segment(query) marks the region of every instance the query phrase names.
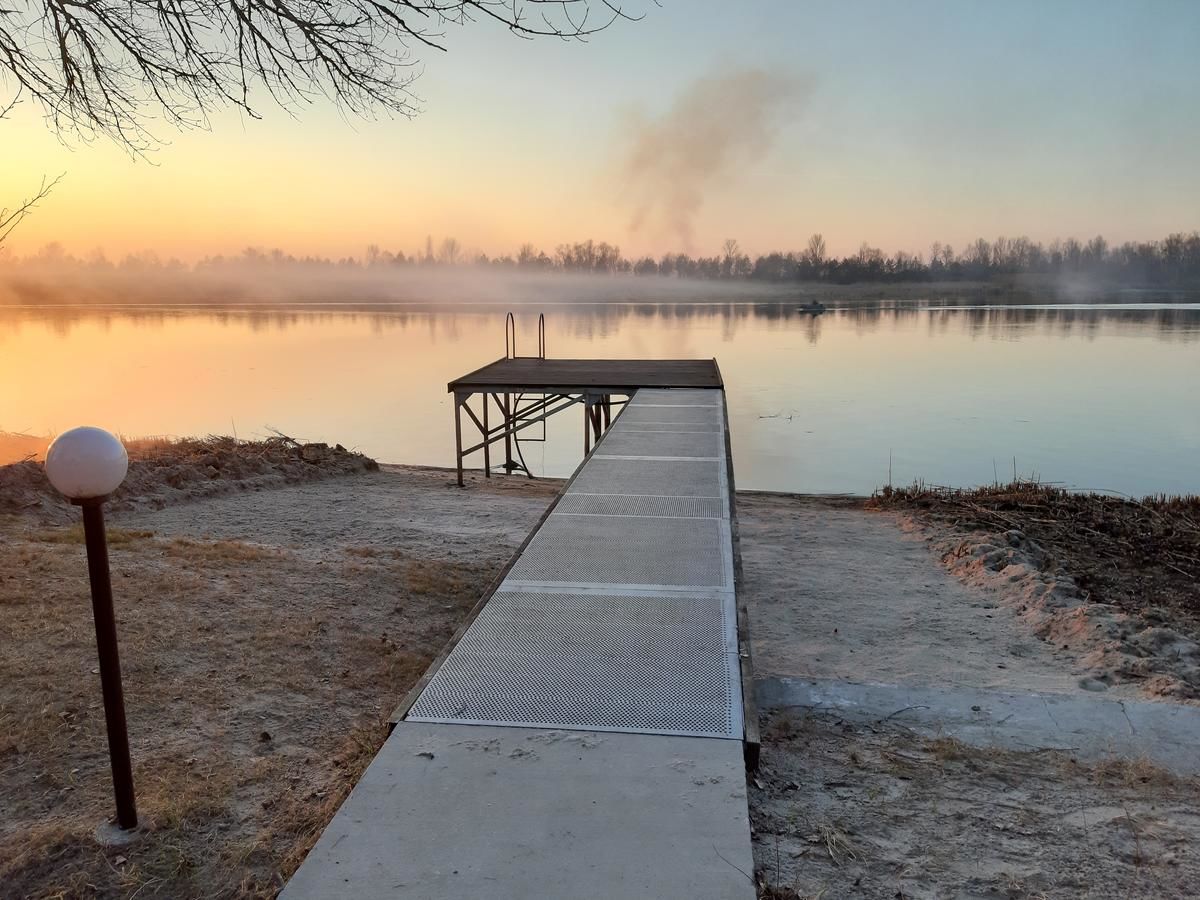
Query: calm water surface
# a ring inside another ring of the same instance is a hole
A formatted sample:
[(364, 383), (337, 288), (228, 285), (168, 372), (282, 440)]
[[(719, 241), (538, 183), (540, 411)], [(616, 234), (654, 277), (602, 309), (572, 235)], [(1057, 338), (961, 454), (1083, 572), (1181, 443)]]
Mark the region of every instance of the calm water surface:
[[(727, 384), (738, 487), (805, 492), (867, 492), (889, 481), (971, 485), (1019, 474), (1074, 486), (1138, 494), (1200, 492), (1200, 304), (1131, 304), (941, 307), (885, 303), (833, 309), (816, 319), (796, 312), (794, 303), (612, 304), (548, 305), (548, 348), (551, 356), (675, 358), (716, 356)], [(382, 305), (350, 308), (188, 309), (0, 308), (0, 430), (49, 433), (81, 423), (99, 424), (127, 435), (265, 434), (268, 426), (302, 439), (341, 442), (387, 462), (452, 465), (453, 422), (446, 382), (503, 355), (505, 307)], [(550, 422), (547, 442), (522, 445), (535, 474), (568, 475), (582, 455), (582, 413), (571, 409)], [(536, 310), (517, 310), (522, 353), (535, 352)]]

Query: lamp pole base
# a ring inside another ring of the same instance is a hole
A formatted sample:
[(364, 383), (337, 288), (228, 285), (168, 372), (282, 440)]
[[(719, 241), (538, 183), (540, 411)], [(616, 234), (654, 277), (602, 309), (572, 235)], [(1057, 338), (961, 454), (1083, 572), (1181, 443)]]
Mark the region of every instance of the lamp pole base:
[(126, 847), (138, 842), (146, 833), (143, 828), (122, 828), (114, 821), (106, 821), (97, 826), (94, 832), (95, 841), (102, 847), (109, 848)]

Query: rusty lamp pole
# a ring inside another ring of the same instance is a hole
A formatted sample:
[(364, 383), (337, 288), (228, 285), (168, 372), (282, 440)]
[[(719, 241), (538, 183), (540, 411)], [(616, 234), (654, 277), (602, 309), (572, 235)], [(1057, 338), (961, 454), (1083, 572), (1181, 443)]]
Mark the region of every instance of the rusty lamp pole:
[(50, 482), (74, 504), (81, 507), (86, 547), (109, 749), (117, 812), (116, 825), (127, 832), (136, 828), (138, 822), (133, 784), (103, 512), (103, 501), (124, 481), (128, 468), (126, 449), (113, 434), (99, 428), (84, 426), (61, 433), (51, 444), (46, 455), (45, 470)]

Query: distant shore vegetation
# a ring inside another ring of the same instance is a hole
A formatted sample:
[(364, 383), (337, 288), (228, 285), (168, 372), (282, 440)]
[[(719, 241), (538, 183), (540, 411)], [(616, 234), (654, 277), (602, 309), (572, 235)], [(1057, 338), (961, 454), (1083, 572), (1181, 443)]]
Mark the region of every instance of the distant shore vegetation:
[(960, 248), (935, 241), (926, 255), (901, 251), (890, 254), (864, 243), (855, 254), (839, 257), (827, 254), (824, 236), (813, 234), (802, 251), (775, 251), (751, 257), (734, 239), (726, 240), (716, 255), (694, 256), (684, 252), (629, 258), (615, 244), (592, 240), (558, 245), (552, 254), (526, 242), (513, 254), (494, 256), (465, 249), (456, 238), (427, 239), (423, 248), (411, 253), (370, 244), (362, 255), (338, 258), (293, 255), (277, 249), (246, 248), (241, 254), (210, 256), (190, 264), (148, 252), (111, 260), (100, 250), (78, 257), (56, 242), (26, 256), (0, 253), (0, 302), (6, 295), (28, 303), (47, 299), (56, 292), (39, 288), (52, 276), (76, 285), (101, 285), (108, 277), (135, 276), (163, 284), (171, 281), (234, 282), (248, 277), (289, 282), (288, 273), (325, 282), (369, 275), (371, 283), (384, 284), (395, 276), (510, 274), (627, 277), (630, 283), (695, 281), (770, 286), (891, 284), (1000, 284), (1029, 286), (1080, 283), (1085, 285), (1200, 290), (1200, 232), (1170, 234), (1163, 239), (1112, 245), (1100, 235), (1086, 241), (1070, 238), (1041, 243), (1025, 237), (978, 239)]

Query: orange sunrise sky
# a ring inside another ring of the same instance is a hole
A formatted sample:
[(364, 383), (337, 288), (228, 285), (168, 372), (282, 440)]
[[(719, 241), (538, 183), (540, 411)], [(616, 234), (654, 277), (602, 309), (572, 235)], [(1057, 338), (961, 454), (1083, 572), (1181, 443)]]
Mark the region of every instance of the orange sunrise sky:
[[(824, 232), (831, 253), (852, 253), (863, 240), (889, 250), (926, 251), (933, 240), (961, 245), (978, 236), (1087, 237), (1102, 232), (1112, 243), (1196, 228), (1200, 183), (1194, 148), (1200, 143), (1200, 5), (1164, 3), (1158, 15), (1123, 4), (812, 4), (779, 0), (746, 5), (668, 0), (645, 6), (644, 20), (619, 22), (585, 43), (519, 39), (486, 22), (448, 30), (448, 52), (422, 51), (417, 118), (368, 120), (344, 116), (326, 101), (288, 113), (259, 99), (260, 120), (218, 111), (207, 130), (181, 132), (162, 121), (148, 124), (162, 145), (141, 159), (104, 139), (86, 145), (53, 134), (32, 102), (22, 103), (0, 127), (0, 206), (34, 190), (43, 175), (65, 174), (61, 184), (7, 244), (7, 253), (30, 254), (52, 240), (81, 255), (98, 248), (113, 258), (145, 249), (186, 261), (254, 246), (330, 256), (360, 255), (369, 243), (409, 253), (451, 234), (467, 248), (499, 255), (529, 241), (548, 251), (564, 241), (607, 240), (629, 255), (681, 249), (712, 254), (731, 236), (750, 252), (798, 249), (812, 232)], [(739, 110), (703, 103), (706, 85), (748, 70), (800, 87), (771, 113), (762, 134), (747, 137), (699, 181), (686, 235), (668, 216), (638, 218), (639, 190), (625, 171), (635, 121), (654, 123), (686, 110), (688, 93), (716, 123)]]

